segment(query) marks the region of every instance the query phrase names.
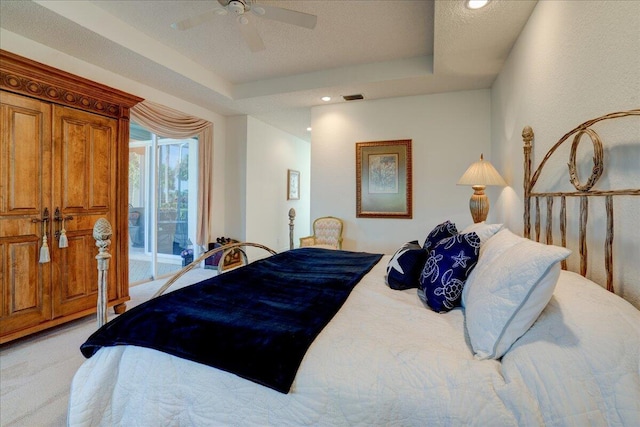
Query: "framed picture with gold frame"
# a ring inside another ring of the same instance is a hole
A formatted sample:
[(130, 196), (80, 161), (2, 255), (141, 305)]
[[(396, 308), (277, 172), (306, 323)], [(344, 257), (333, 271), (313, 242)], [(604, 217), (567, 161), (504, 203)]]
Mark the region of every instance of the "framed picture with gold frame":
[(388, 141), (360, 142), (356, 143), (356, 217), (361, 218), (395, 218), (412, 219), (412, 163), (411, 140), (392, 140)]
[(287, 175), (287, 200), (300, 200), (300, 172), (298, 171), (289, 169)]

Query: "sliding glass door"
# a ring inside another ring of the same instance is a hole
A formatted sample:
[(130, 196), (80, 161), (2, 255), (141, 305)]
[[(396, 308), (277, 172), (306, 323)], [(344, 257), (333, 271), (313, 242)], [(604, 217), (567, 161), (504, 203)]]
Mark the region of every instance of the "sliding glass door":
[(130, 130), (129, 161), (129, 282), (134, 283), (151, 280), (168, 275), (180, 269), (195, 239), (197, 204), (197, 137), (185, 139), (171, 139), (156, 135), (132, 122)]

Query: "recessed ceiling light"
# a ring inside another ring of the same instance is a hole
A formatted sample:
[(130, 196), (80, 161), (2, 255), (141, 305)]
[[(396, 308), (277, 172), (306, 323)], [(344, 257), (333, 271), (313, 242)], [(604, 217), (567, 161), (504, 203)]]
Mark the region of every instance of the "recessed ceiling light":
[(307, 127), (306, 131), (307, 130), (309, 132), (313, 129), (311, 127)]
[(331, 97), (327, 96), (325, 96), (321, 98), (321, 100), (327, 102), (331, 100)]
[(467, 0), (466, 2), (466, 6), (470, 9), (479, 9), (485, 6), (489, 3), (490, 0)]

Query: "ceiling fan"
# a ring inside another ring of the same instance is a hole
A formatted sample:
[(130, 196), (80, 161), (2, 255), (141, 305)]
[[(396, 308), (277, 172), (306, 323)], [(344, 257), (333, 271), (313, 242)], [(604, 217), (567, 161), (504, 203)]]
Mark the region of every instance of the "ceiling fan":
[(201, 24), (212, 19), (217, 15), (226, 15), (230, 12), (235, 16), (240, 27), (241, 33), (245, 41), (252, 52), (257, 52), (265, 49), (265, 46), (258, 32), (245, 15), (250, 12), (257, 16), (290, 24), (310, 29), (316, 28), (317, 16), (288, 9), (256, 3), (255, 0), (217, 0), (220, 5), (215, 8), (203, 13), (172, 24), (171, 27), (177, 30), (186, 30)]

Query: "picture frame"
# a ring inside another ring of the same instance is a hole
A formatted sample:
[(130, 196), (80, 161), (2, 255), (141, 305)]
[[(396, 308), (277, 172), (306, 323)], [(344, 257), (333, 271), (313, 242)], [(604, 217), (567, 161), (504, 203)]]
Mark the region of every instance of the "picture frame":
[(412, 159), (411, 140), (404, 140), (361, 142), (356, 142), (356, 218), (393, 218), (412, 219)]
[(298, 171), (289, 169), (287, 173), (287, 200), (300, 200), (300, 172)]

